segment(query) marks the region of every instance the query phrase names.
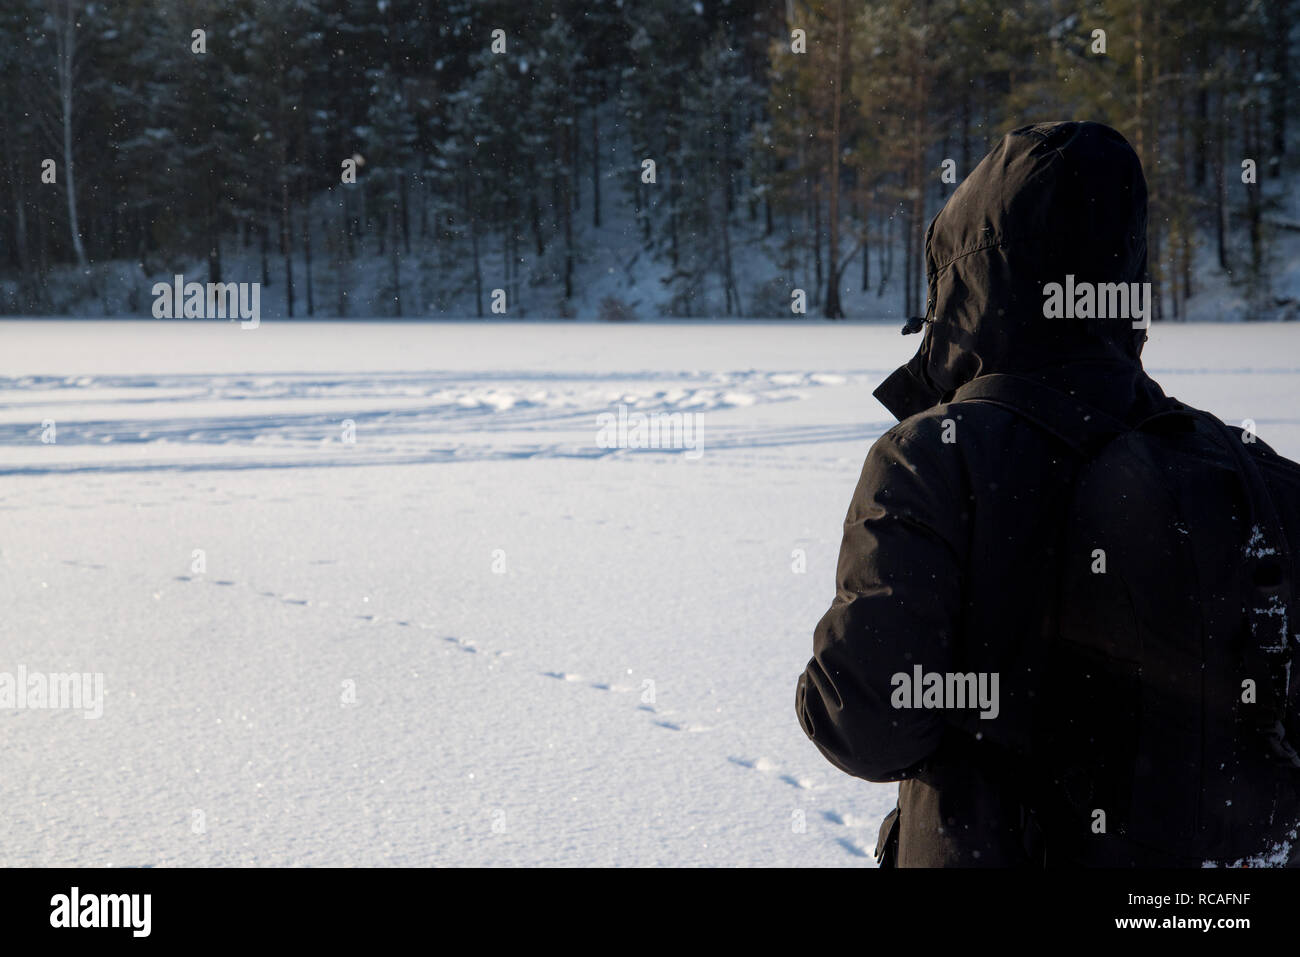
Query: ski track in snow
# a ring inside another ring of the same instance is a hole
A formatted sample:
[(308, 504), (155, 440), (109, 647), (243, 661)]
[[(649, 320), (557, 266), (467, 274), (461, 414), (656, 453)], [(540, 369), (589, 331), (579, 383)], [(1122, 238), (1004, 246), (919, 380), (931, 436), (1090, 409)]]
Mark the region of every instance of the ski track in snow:
[[(433, 463), (539, 458), (592, 458), (683, 454), (681, 449), (601, 447), (596, 441), (598, 416), (625, 408), (629, 414), (707, 414), (804, 399), (810, 390), (868, 380), (868, 373), (750, 372), (617, 374), (550, 372), (537, 375), (428, 372), (357, 374), (36, 376), (0, 378), (0, 448), (12, 451), (0, 474), (158, 471)], [(708, 450), (739, 450), (871, 439), (889, 425), (882, 421), (857, 425), (800, 425), (757, 433), (751, 428), (703, 422)], [(78, 457), (76, 450), (110, 445), (128, 448)], [(55, 422), (55, 443), (41, 443), (46, 421)], [(354, 423), (356, 442), (342, 440), (344, 421)]]

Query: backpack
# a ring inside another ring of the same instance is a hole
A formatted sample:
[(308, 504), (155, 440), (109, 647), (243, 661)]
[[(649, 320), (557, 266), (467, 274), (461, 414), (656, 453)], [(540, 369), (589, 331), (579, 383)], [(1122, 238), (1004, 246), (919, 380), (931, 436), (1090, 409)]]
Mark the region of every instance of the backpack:
[(1212, 415), (1176, 402), (1137, 423), (1122, 422), (1034, 379), (998, 374), (978, 377), (957, 391), (952, 401), (992, 402), (1016, 413), (1072, 449), (1076, 464), (1071, 487), (1064, 490), (1054, 552), (1059, 569), (1055, 594), (1043, 596), (1042, 625), (1029, 667), (1038, 675), (1029, 760), (1030, 847), (1045, 866), (1300, 866), (1300, 754), (1300, 671), (1296, 665), (1295, 544), (1300, 547), (1300, 466), (1280, 456), (1247, 431), (1231, 429)]

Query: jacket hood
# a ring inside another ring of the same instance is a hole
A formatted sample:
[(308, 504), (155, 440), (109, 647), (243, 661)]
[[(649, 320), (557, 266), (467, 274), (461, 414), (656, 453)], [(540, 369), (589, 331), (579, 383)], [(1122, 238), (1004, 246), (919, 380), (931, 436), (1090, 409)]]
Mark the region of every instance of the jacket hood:
[(1146, 280), (1147, 188), (1138, 156), (1120, 132), (1093, 122), (1058, 122), (1023, 127), (1008, 133), (957, 188), (928, 227), (925, 244), (928, 296), (923, 338), (916, 355), (875, 389), (875, 397), (901, 420), (947, 400), (957, 388), (978, 376), (995, 372), (1027, 374), (1065, 364), (1100, 362), (1114, 373), (1116, 364), (1138, 373), (1145, 330), (1133, 330), (1131, 318), (1089, 319), (1045, 318), (1045, 285), (1051, 283), (1127, 283)]

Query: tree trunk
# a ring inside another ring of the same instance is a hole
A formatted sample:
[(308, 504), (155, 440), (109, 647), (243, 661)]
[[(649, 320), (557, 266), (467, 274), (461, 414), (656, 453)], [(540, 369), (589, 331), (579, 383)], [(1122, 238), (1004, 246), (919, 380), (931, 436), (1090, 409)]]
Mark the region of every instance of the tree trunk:
[(819, 181), (812, 188), (813, 229), (812, 234), (812, 249), (814, 261), (814, 285), (813, 290), (814, 306), (820, 297), (823, 281), (822, 223), (821, 200), (821, 185)]
[(401, 226), (403, 246), (403, 252), (409, 256), (410, 250), (410, 233), (409, 192), (407, 178), (403, 171), (397, 171), (396, 175), (398, 190), (398, 199), (400, 204)]
[[(1260, 193), (1261, 185), (1259, 178), (1263, 172), (1256, 167), (1256, 182), (1245, 185), (1247, 200), (1248, 229), (1251, 254), (1251, 265), (1252, 291), (1257, 291), (1260, 282), (1266, 278), (1263, 274), (1262, 208)], [(1257, 108), (1253, 103), (1242, 114), (1243, 133), (1242, 137), (1243, 151), (1246, 156), (1260, 157), (1264, 139), (1260, 134)]]
[(904, 248), (903, 253), (904, 281), (904, 295), (903, 310), (906, 317), (914, 316), (916, 312), (913, 300), (914, 290), (913, 273), (914, 265), (913, 261), (912, 224), (911, 220), (913, 214), (912, 207), (910, 203), (906, 208), (906, 221), (904, 225)]
[[(580, 110), (575, 104), (571, 118), (571, 122), (567, 130), (566, 140), (568, 145), (570, 182), (569, 189), (572, 194), (571, 209), (576, 212), (581, 209), (580, 200), (581, 163), (580, 148)], [(570, 102), (577, 104), (571, 80), (570, 91)]]
[(892, 275), (894, 248), (893, 235), (896, 209), (885, 221), (882, 241), (879, 246), (880, 250), (880, 278), (877, 293), (878, 298), (882, 297), (886, 287)]
[(216, 221), (212, 184), (209, 179), (206, 209), (206, 228), (208, 251), (208, 281), (218, 283), (222, 281), (222, 265), (220, 249), (220, 239)]
[(743, 315), (743, 310), (734, 273), (729, 224), (729, 218), (724, 211), (721, 220), (721, 232), (723, 252), (723, 274), (727, 315)]
[(540, 211), (539, 204), (535, 190), (531, 193), (530, 208), (531, 229), (533, 233), (537, 258), (541, 258), (544, 254), (544, 238), (540, 223)]
[(860, 291), (866, 293), (870, 288), (870, 242), (869, 244), (871, 215), (874, 204), (874, 189), (866, 198), (862, 227), (863, 231), (862, 254), (862, 270)]
[(828, 224), (828, 280), (823, 315), (829, 319), (843, 319), (844, 315), (840, 302), (839, 285), (839, 264), (838, 260), (840, 213), (839, 205), (840, 187), (840, 152), (842, 81), (845, 39), (845, 0), (838, 0), (836, 7), (835, 30), (836, 35), (834, 69), (832, 85), (831, 143)]
[(1197, 90), (1195, 113), (1196, 143), (1194, 164), (1194, 184), (1199, 189), (1205, 187), (1208, 164), (1208, 154), (1209, 124), (1208, 111), (1209, 93), (1208, 88), (1203, 85)]
[(284, 259), (286, 286), (286, 314), (288, 318), (294, 318), (294, 285), (292, 255), (292, 234), (291, 211), (287, 181), (282, 184), (282, 203), (281, 236), (282, 252)]
[(968, 175), (972, 167), (970, 130), (971, 118), (971, 99), (969, 87), (965, 87), (963, 93), (961, 104), (960, 129), (960, 143), (961, 167), (959, 180)]
[(401, 275), (400, 266), (401, 246), (399, 233), (400, 227), (396, 207), (390, 211), (388, 218), (389, 249), (391, 272), (393, 317), (402, 319), (401, 284)]
[(570, 191), (567, 187), (564, 191), (563, 213), (564, 221), (565, 255), (564, 266), (564, 299), (566, 303), (570, 302), (573, 296), (573, 283), (575, 260), (572, 222), (574, 210)]
[(483, 318), (482, 287), (482, 273), (479, 247), (477, 223), (471, 208), (471, 197), (467, 183), (463, 190), (465, 207), (470, 230), (475, 287), (476, 313), (477, 318)]
[(348, 313), (347, 302), (347, 278), (345, 272), (345, 264), (350, 232), (347, 207), (346, 188), (344, 188), (343, 201), (339, 204), (340, 208), (339, 234), (337, 238), (336, 253), (336, 266), (334, 280), (336, 285), (337, 313), (340, 318), (346, 317)]
[(3, 131), (3, 153), (5, 164), (6, 178), (11, 186), (14, 211), (12, 265), (16, 266), (20, 277), (25, 281), (30, 281), (28, 262), (28, 240), (25, 201), (23, 190), (24, 179), (16, 174), (15, 145), (11, 139), (12, 133), (6, 120), (0, 118), (0, 127)]
[(266, 222), (262, 222), (259, 229), (260, 247), (260, 262), (261, 268), (260, 285), (265, 288), (270, 288), (271, 282), (269, 271), (269, 227)]
[[(912, 264), (912, 301), (915, 312), (908, 315), (924, 314), (927, 304), (922, 291), (925, 283), (924, 224), (926, 123), (925, 119), (929, 93), (927, 81), (927, 51), (923, 39), (917, 52), (915, 88), (916, 96), (912, 111), (913, 127), (912, 157), (911, 162), (913, 181), (909, 222), (909, 242)], [(921, 22), (928, 22), (929, 2), (921, 3)]]
[(1216, 245), (1220, 269), (1230, 277), (1232, 273), (1228, 252), (1227, 243), (1229, 232), (1229, 212), (1227, 198), (1227, 177), (1225, 153), (1226, 124), (1220, 119), (1217, 123), (1214, 166), (1216, 182), (1215, 195), (1215, 217)]
[(1287, 96), (1291, 84), (1289, 50), (1291, 26), (1291, 0), (1275, 0), (1265, 6), (1271, 15), (1269, 30), (1272, 40), (1272, 81), (1270, 85), (1272, 152), (1269, 163), (1271, 178), (1278, 178), (1282, 171), (1282, 159), (1286, 151)]
[(309, 317), (314, 316), (314, 299), (312, 275), (312, 252), (310, 218), (309, 213), (305, 208), (303, 218), (303, 238), (305, 277), (306, 309)]
[(76, 64), (76, 40), (77, 20), (73, 0), (64, 0), (56, 16), (56, 52), (62, 137), (63, 173), (71, 239), (78, 265), (84, 268), (88, 264), (78, 220), (73, 144), (74, 73)]
[(592, 113), (592, 178), (593, 200), (593, 228), (600, 228), (601, 224), (600, 156), (600, 137), (598, 108), (593, 104)]

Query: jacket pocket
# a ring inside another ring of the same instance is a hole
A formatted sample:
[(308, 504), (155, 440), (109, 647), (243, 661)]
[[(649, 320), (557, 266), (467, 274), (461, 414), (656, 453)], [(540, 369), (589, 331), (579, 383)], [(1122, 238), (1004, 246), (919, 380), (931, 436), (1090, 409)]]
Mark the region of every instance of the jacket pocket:
[(879, 832), (875, 855), (877, 863), (880, 868), (896, 868), (899, 842), (899, 820), (900, 810), (897, 806), (883, 819)]

